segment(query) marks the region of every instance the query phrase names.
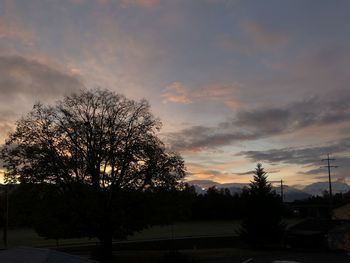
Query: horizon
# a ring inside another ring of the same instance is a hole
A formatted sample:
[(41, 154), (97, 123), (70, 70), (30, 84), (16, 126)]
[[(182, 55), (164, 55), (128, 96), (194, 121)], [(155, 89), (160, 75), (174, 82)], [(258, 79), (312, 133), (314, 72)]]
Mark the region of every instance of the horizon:
[(341, 0), (333, 1), (273, 0), (251, 2), (235, 0), (174, 1), (168, 0), (94, 0), (10, 1), (0, 0), (0, 89), (2, 93), (0, 107), (0, 144), (4, 143), (8, 133), (14, 129), (16, 120), (31, 110), (34, 103), (52, 104), (67, 94), (86, 88), (108, 89), (136, 100), (147, 99), (155, 116), (164, 123), (159, 135), (169, 148), (180, 153), (184, 158), (188, 173), (187, 180), (211, 180), (220, 183), (242, 183), (252, 180), (251, 171), (258, 162), (262, 163), (271, 181), (283, 180), (288, 185), (304, 185), (327, 180), (328, 174), (323, 160), (329, 153), (339, 168), (332, 170), (332, 181), (350, 183), (348, 171), (350, 167), (350, 76), (346, 70), (350, 65), (350, 37), (348, 31), (350, 2)]
[[(202, 188), (202, 190), (205, 190), (213, 186), (224, 186), (223, 189), (226, 186), (230, 187), (230, 185), (235, 185), (239, 186), (239, 185), (243, 186), (248, 186), (251, 182), (252, 181), (247, 182), (235, 183), (237, 182), (220, 183), (215, 181), (207, 180), (191, 180), (185, 182), (190, 184), (194, 186), (196, 185)], [(324, 189), (326, 191), (328, 191), (328, 186), (329, 182), (327, 181), (318, 181), (310, 184), (300, 185), (302, 184), (296, 185), (283, 184), (283, 187), (287, 187), (296, 189), (301, 190), (312, 185), (322, 184), (326, 185)], [(272, 181), (274, 182), (270, 182), (273, 188), (280, 188), (280, 182), (276, 181)], [(343, 182), (338, 181), (336, 182), (332, 182), (332, 186), (334, 184), (344, 184), (350, 187), (349, 183)]]

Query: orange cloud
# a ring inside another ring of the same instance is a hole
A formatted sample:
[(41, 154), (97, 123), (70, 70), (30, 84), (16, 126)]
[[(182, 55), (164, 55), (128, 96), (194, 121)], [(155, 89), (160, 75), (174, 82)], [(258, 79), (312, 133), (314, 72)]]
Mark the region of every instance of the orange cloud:
[(164, 103), (171, 102), (175, 103), (188, 104), (192, 103), (192, 101), (190, 98), (190, 93), (187, 87), (186, 87), (180, 82), (173, 82), (167, 87), (166, 87), (165, 91), (166, 92), (161, 95), (164, 99), (163, 101)]
[(222, 102), (228, 107), (232, 109), (237, 109), (241, 105), (240, 103), (236, 98), (235, 94), (241, 85), (237, 83), (232, 83), (234, 84), (224, 85), (220, 84), (210, 85), (202, 88), (194, 92), (193, 96), (199, 98), (206, 98), (210, 100)]

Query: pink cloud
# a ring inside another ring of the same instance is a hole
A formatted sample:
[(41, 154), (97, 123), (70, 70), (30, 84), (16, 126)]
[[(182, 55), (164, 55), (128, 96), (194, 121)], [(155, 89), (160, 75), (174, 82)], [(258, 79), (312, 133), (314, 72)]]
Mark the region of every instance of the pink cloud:
[(161, 95), (164, 99), (163, 101), (164, 103), (169, 102), (184, 104), (189, 104), (193, 102), (190, 98), (190, 93), (187, 87), (186, 87), (180, 82), (173, 82), (167, 87), (166, 87), (165, 91), (166, 92)]

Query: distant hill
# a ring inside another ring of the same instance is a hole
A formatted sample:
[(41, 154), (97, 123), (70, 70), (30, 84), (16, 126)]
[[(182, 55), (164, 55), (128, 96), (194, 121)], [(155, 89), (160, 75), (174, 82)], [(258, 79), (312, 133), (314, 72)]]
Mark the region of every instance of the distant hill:
[[(303, 191), (311, 195), (317, 196), (318, 195), (323, 195), (324, 191), (328, 191), (329, 187), (329, 183), (327, 182), (317, 182), (312, 184), (311, 184), (304, 187)], [(333, 182), (332, 185), (332, 191), (334, 194), (337, 193), (344, 193), (350, 191), (350, 186), (345, 183), (341, 182)]]
[[(328, 189), (328, 182), (318, 182), (306, 186), (301, 190), (297, 188), (291, 186), (285, 185), (284, 188), (284, 200), (287, 202), (291, 202), (296, 200), (300, 200), (308, 198), (312, 196), (319, 196), (323, 195), (324, 191)], [(243, 187), (248, 186), (250, 183), (228, 183), (222, 184), (214, 181), (208, 180), (193, 180), (188, 182), (189, 184), (194, 185), (195, 189), (198, 194), (204, 194), (207, 188), (215, 186), (219, 189), (222, 188), (226, 188), (230, 190), (231, 194), (240, 193), (242, 192)], [(338, 193), (342, 192), (342, 193), (350, 191), (350, 186), (345, 183), (337, 182), (332, 183), (333, 189), (333, 193)], [(277, 194), (280, 194), (280, 187), (273, 187)]]
[(208, 180), (192, 180), (187, 182), (188, 183), (191, 185), (193, 185), (197, 186), (201, 188), (205, 188), (206, 189), (213, 186), (219, 185), (221, 184), (214, 181)]
[[(284, 201), (287, 202), (291, 202), (297, 200), (302, 200), (311, 197), (311, 195), (299, 189), (286, 185), (285, 185), (283, 190), (284, 192)], [(278, 195), (279, 193), (280, 195), (280, 187), (274, 187), (274, 188)]]

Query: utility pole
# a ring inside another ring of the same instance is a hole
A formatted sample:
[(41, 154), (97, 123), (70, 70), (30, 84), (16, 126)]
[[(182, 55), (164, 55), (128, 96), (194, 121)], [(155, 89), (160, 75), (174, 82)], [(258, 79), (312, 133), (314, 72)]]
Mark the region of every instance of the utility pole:
[(283, 181), (281, 178), (280, 184), (281, 196), (282, 204), (284, 201), (284, 192), (283, 185)]
[(327, 165), (323, 167), (329, 168), (328, 169), (328, 173), (329, 185), (329, 204), (330, 216), (332, 212), (332, 201), (333, 197), (332, 190), (331, 173), (331, 168), (336, 168), (339, 166), (333, 166), (331, 165), (331, 161), (335, 161), (335, 159), (331, 158), (330, 158), (329, 154), (327, 154), (327, 158), (322, 160), (323, 161), (327, 161)]

